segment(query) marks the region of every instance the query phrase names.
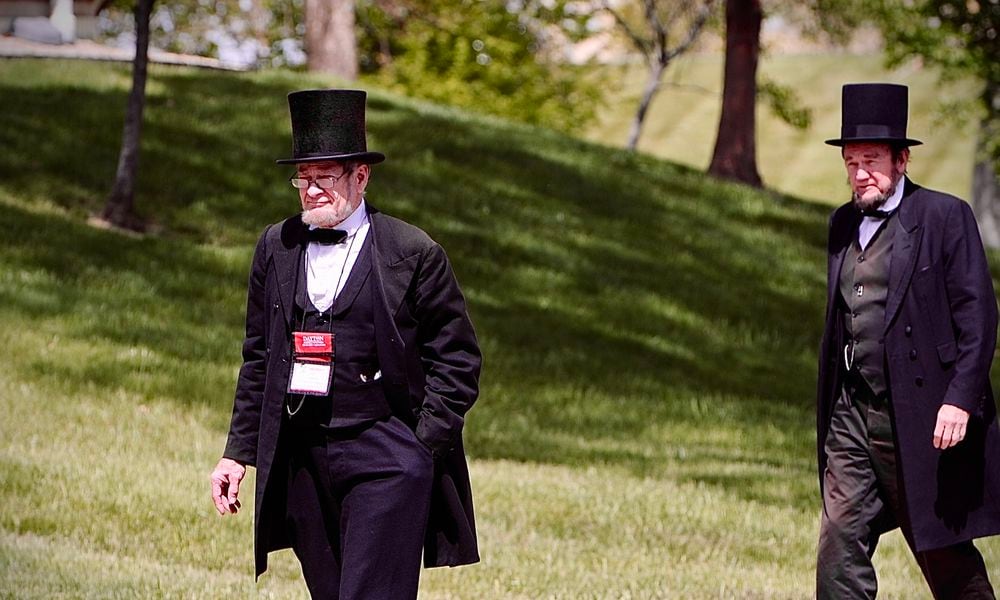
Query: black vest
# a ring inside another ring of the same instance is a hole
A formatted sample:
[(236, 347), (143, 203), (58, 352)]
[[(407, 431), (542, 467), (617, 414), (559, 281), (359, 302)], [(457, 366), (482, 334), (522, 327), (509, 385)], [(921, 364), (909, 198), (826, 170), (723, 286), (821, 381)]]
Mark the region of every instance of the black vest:
[(305, 264), (306, 253), (302, 252), (296, 285), (294, 326), (297, 331), (333, 332), (334, 362), (331, 392), (327, 397), (288, 394), (286, 400), (288, 406), (295, 414), (289, 417), (290, 422), (299, 427), (325, 429), (354, 426), (362, 423), (389, 417), (391, 411), (383, 390), (377, 355), (374, 320), (374, 304), (371, 238), (369, 234), (341, 292), (330, 309), (320, 312), (310, 300), (307, 289)]
[(847, 250), (839, 278), (839, 290), (844, 309), (845, 343), (853, 345), (846, 352), (846, 360), (850, 360), (851, 371), (861, 375), (875, 394), (883, 394), (887, 389), (884, 356), (884, 338), (885, 312), (889, 288), (891, 253), (898, 220), (891, 215), (881, 226), (866, 248), (862, 250), (856, 238)]

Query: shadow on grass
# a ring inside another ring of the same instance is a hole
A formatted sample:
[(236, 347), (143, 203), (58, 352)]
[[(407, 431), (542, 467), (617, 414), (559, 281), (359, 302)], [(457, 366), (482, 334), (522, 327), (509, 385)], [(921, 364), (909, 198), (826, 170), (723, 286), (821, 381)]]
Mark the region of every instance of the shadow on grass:
[[(486, 353), (483, 400), (470, 418), (470, 446), (478, 457), (575, 464), (599, 462), (624, 466), (643, 476), (660, 473), (665, 456), (682, 447), (704, 462), (672, 460), (687, 477), (757, 497), (740, 477), (712, 477), (720, 454), (743, 461), (751, 446), (797, 468), (811, 460), (811, 419), (815, 358), (823, 300), (825, 217), (828, 209), (712, 181), (687, 169), (530, 128), (509, 125), (374, 94), (369, 101), (369, 145), (390, 157), (375, 169), (369, 195), (374, 205), (423, 227), (448, 250), (467, 295)], [(294, 212), (295, 198), (273, 160), (289, 152), (285, 93), (302, 83), (293, 76), (242, 76), (154, 69), (144, 137), (138, 203), (141, 214), (164, 228), (162, 237), (133, 240), (94, 230), (64, 216), (42, 216), (45, 203), (55, 203), (77, 218), (100, 208), (114, 171), (125, 93), (74, 87), (16, 88), (0, 83), (1, 190), (25, 209), (6, 202), (0, 224), (7, 233), (1, 256), (12, 285), (0, 290), (5, 320), (26, 328), (40, 320), (99, 350), (89, 360), (66, 364), (34, 357), (34, 372), (107, 390), (124, 389), (186, 403), (207, 403), (228, 414), (242, 328), (244, 286), (252, 242), (264, 225)], [(132, 360), (126, 350), (147, 347), (154, 358)], [(793, 434), (766, 437), (772, 427)], [(707, 441), (695, 434), (718, 431)]]

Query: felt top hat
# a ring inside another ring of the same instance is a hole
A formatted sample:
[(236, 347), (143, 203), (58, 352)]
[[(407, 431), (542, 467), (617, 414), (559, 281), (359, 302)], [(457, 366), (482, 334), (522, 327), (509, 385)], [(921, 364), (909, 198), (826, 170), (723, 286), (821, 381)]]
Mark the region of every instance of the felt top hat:
[(905, 85), (878, 83), (867, 84), (845, 84), (842, 90), (842, 125), (840, 138), (826, 140), (826, 145), (841, 146), (854, 142), (881, 142), (897, 145), (908, 146), (919, 145), (923, 142), (906, 137), (908, 105), (908, 89)]
[(384, 153), (367, 151), (365, 123), (366, 91), (329, 89), (299, 91), (288, 94), (288, 100), (292, 126), (293, 148), (293, 157), (275, 160), (279, 164), (291, 164), (326, 161), (356, 161), (369, 164), (379, 163), (385, 160)]

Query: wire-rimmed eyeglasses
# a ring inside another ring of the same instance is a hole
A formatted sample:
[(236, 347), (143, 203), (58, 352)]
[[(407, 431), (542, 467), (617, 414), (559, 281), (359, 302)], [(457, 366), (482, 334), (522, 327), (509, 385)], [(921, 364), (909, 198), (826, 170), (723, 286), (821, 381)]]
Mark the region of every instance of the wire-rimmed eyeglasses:
[(303, 177), (297, 174), (290, 176), (289, 181), (294, 188), (299, 189), (307, 189), (311, 183), (324, 190), (331, 189), (338, 181), (351, 172), (349, 168), (339, 175), (335, 176), (331, 175), (323, 175), (315, 178), (307, 177)]

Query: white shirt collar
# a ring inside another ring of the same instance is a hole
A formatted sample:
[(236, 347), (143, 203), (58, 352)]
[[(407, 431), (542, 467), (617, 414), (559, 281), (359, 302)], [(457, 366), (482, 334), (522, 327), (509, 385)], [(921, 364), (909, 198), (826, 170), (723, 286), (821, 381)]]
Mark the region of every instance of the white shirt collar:
[(314, 243), (309, 243), (306, 248), (305, 257), (307, 291), (314, 306), (321, 311), (326, 311), (332, 306), (335, 298), (343, 291), (355, 263), (362, 251), (370, 227), (364, 199), (358, 207), (335, 228), (347, 231), (347, 237), (343, 243), (326, 245)]
[(363, 197), (357, 208), (343, 221), (336, 227), (346, 231), (348, 236), (355, 235), (366, 221), (367, 213), (365, 201)]
[(879, 210), (890, 212), (896, 209), (900, 204), (904, 188), (905, 177), (901, 177), (897, 183), (894, 191)]
[[(858, 240), (862, 249), (866, 249), (876, 233), (886, 220), (879, 218), (866, 216), (861, 220), (858, 230)], [(900, 204), (903, 193), (905, 177), (901, 177), (897, 183), (896, 188), (879, 210), (889, 212), (895, 210)]]

